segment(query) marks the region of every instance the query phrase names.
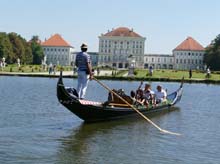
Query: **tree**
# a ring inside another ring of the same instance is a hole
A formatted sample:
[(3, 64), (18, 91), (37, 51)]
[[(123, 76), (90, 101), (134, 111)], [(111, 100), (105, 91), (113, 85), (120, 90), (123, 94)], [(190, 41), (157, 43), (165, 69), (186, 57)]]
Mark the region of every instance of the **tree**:
[(12, 45), (7, 34), (2, 32), (0, 34), (0, 58), (1, 58), (5, 57), (6, 61), (6, 63), (12, 63), (14, 58), (15, 58), (15, 53), (14, 55)]
[(40, 44), (40, 42), (38, 36), (33, 36), (30, 42), (31, 42), (31, 46), (33, 57), (33, 64), (41, 64), (41, 62), (44, 57), (43, 49), (42, 48)]
[(31, 46), (28, 45), (25, 49), (24, 63), (25, 64), (32, 64), (33, 62), (33, 58)]
[(25, 62), (25, 49), (27, 45), (26, 44), (26, 40), (24, 39), (19, 35), (15, 33), (9, 33), (8, 35), (11, 43), (13, 46), (13, 51), (15, 55), (15, 58), (13, 59), (13, 63), (16, 63), (18, 58), (23, 62), (21, 63)]
[(211, 43), (206, 49), (204, 60), (204, 63), (213, 70), (218, 71), (216, 70), (220, 70), (220, 33)]

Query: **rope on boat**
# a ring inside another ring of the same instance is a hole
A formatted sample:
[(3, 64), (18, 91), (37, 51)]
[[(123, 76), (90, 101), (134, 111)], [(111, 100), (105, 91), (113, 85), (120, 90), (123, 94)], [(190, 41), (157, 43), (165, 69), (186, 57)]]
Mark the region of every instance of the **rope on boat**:
[(135, 111), (147, 121), (150, 123), (160, 131), (160, 132), (168, 134), (176, 135), (180, 136), (178, 135), (182, 135), (181, 134), (173, 132), (166, 130), (165, 130), (161, 128), (157, 125), (151, 120), (143, 114), (136, 108), (129, 103), (123, 98), (113, 91), (108, 87), (104, 84), (94, 77), (92, 78), (96, 81), (102, 86), (110, 92), (112, 93), (120, 99)]

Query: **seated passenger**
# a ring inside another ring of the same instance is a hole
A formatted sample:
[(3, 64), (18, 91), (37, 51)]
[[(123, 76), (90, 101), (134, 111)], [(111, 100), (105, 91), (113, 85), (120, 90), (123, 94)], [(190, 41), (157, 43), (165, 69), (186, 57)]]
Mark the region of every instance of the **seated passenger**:
[(136, 92), (136, 97), (135, 97), (137, 102), (142, 105), (144, 105), (145, 101), (143, 91), (142, 89), (138, 89)]
[(136, 97), (135, 91), (134, 93), (133, 89), (130, 93), (130, 96), (133, 102), (132, 104), (135, 104), (136, 100), (135, 96)]
[(145, 84), (144, 93), (145, 104), (147, 108), (149, 105), (149, 104), (153, 104), (154, 96), (154, 91), (151, 90), (151, 85), (149, 84)]
[(155, 96), (156, 104), (164, 102), (166, 102), (167, 93), (166, 92), (162, 87), (163, 86), (159, 85), (157, 87), (157, 91), (155, 92)]

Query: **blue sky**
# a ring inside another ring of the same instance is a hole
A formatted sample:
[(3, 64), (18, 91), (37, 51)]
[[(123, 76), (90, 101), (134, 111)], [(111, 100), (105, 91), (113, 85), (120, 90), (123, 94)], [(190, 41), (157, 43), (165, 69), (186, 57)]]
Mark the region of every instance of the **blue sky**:
[(101, 33), (105, 33), (113, 28), (122, 27), (129, 27), (142, 36), (146, 37), (145, 48), (145, 53), (160, 53), (171, 54), (174, 48), (189, 36), (192, 37), (205, 47), (220, 33), (220, 0), (133, 0), (50, 0), (0, 0), (0, 32), (16, 32), (28, 40), (34, 35), (38, 35), (41, 40), (48, 38), (53, 34), (58, 33), (67, 41), (78, 50), (81, 43), (84, 42), (88, 43), (89, 47), (89, 51), (98, 51), (98, 37)]

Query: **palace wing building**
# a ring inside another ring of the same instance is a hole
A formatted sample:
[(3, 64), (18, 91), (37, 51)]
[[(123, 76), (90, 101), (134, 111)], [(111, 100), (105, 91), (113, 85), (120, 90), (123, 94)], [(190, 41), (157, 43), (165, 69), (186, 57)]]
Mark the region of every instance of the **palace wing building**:
[(182, 70), (197, 69), (203, 69), (203, 62), (205, 50), (203, 46), (191, 37), (189, 37), (185, 40), (174, 49), (173, 52), (175, 64), (174, 68), (178, 70)]
[(98, 62), (98, 66), (110, 66), (116, 68), (128, 68), (129, 64), (129, 58), (131, 57), (135, 59), (135, 67), (143, 68), (144, 66), (144, 52), (145, 42), (146, 38), (143, 37), (138, 34), (132, 29), (130, 29), (126, 27), (120, 27), (116, 29), (112, 29), (112, 31), (109, 31), (105, 34), (101, 34), (101, 36), (99, 36), (99, 50), (98, 54), (99, 54)]
[(42, 43), (43, 51), (44, 49), (44, 54), (46, 59), (46, 63), (48, 64), (52, 63), (54, 65), (62, 65), (64, 66), (71, 65), (71, 62), (74, 61), (74, 48), (61, 37), (61, 35), (57, 34), (54, 35), (49, 38), (49, 39)]

